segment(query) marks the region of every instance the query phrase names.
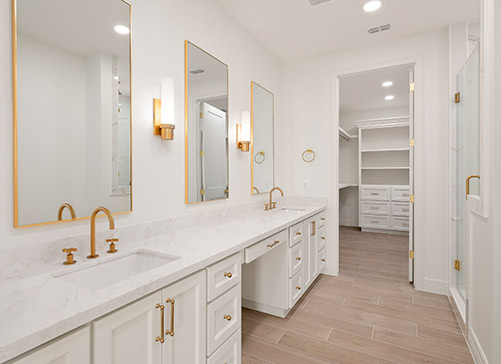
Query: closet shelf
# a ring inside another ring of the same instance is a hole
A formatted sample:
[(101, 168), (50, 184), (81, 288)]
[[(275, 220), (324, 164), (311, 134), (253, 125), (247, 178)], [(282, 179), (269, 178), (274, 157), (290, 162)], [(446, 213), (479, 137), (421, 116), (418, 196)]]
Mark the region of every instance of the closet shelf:
[(369, 149), (361, 150), (361, 153), (382, 152), (391, 152), (406, 151), (410, 151), (410, 148), (388, 148), (386, 149)]
[(363, 167), (360, 169), (365, 170), (408, 170), (411, 168), (408, 166), (402, 166), (400, 167)]
[(339, 183), (339, 190), (351, 187), (358, 187), (358, 184), (356, 183)]

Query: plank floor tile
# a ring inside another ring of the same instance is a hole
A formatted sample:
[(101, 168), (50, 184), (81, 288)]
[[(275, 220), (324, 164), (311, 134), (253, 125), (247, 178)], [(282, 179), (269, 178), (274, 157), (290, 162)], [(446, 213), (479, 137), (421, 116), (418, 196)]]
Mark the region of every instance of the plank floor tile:
[(285, 319), (243, 308), (242, 363), (247, 364), (325, 364), (329, 363), (336, 364), (473, 364), (472, 359), (448, 298), (440, 295), (416, 291), (408, 281), (408, 240), (406, 236), (366, 233), (362, 233), (359, 229), (340, 227), (340, 277), (320, 275)]

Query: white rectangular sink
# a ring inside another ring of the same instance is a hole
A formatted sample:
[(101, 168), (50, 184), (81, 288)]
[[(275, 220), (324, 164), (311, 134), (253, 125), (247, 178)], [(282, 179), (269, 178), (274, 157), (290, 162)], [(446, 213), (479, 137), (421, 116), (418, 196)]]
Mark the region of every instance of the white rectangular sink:
[(100, 262), (94, 265), (75, 270), (67, 273), (61, 273), (53, 276), (54, 277), (75, 285), (95, 291), (125, 280), (129, 279), (135, 276), (179, 259), (179, 257), (171, 256), (143, 250), (135, 251), (119, 257), (113, 258)]

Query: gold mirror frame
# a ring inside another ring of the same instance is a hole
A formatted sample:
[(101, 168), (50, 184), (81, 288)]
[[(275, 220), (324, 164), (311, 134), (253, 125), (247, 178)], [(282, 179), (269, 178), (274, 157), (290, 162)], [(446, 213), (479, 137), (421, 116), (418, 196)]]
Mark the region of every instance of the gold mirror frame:
[[(272, 185), (275, 186), (275, 148), (274, 137), (275, 131), (274, 127), (275, 119), (275, 107), (274, 100), (275, 96), (274, 93), (264, 87), (257, 82), (251, 81), (251, 119), (250, 123), (251, 133), (251, 155), (255, 159), (254, 148), (254, 85), (256, 85), (270, 93), (272, 96), (273, 101), (272, 116), (273, 121), (272, 125), (273, 147), (272, 145), (273, 155), (273, 172)], [(251, 195), (254, 195), (267, 193), (270, 191), (266, 191), (260, 192), (254, 185), (254, 160), (251, 160)]]
[[(14, 204), (13, 208), (14, 222), (14, 228), (20, 228), (47, 225), (65, 222), (89, 219), (90, 216), (71, 218), (72, 219), (57, 220), (39, 223), (28, 224), (24, 225), (19, 225), (18, 186), (18, 144), (17, 121), (17, 113), (18, 109), (17, 100), (17, 0), (11, 0), (12, 28), (12, 89), (13, 121), (13, 184)], [(119, 0), (129, 6), (129, 66), (130, 88), (131, 101), (130, 106), (130, 172), (131, 176), (130, 187), (130, 210), (112, 213), (112, 215), (119, 215), (133, 212), (133, 184), (132, 153), (133, 153), (132, 142), (133, 137), (132, 130), (133, 115), (132, 114), (132, 24), (132, 5), (128, 2), (124, 0)]]

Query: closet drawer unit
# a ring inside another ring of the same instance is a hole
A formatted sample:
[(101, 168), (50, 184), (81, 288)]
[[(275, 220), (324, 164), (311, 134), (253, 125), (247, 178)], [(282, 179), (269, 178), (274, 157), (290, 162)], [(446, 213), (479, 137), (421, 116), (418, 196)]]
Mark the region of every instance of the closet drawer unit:
[(362, 186), (361, 189), (361, 199), (364, 200), (390, 200), (390, 187), (384, 186)]
[(388, 216), (377, 216), (365, 215), (361, 215), (361, 227), (370, 228), (389, 229), (390, 227), (390, 217)]
[(302, 269), (304, 264), (304, 242), (300, 242), (300, 243), (289, 249), (288, 248), (289, 262), (289, 278), (291, 278), (292, 277)]
[(303, 235), (304, 237), (305, 233), (303, 230), (303, 224), (301, 223), (297, 223), (299, 224), (294, 225), (289, 228), (289, 245), (292, 247), (303, 240)]
[(410, 205), (409, 203), (399, 202), (392, 202), (391, 207), (391, 215), (400, 216), (409, 216), (410, 212)]
[(322, 226), (318, 228), (317, 233), (318, 237), (317, 244), (317, 249), (318, 251), (326, 247), (326, 227), (324, 226)]
[(324, 211), (318, 215), (317, 224), (318, 225), (317, 227), (319, 228), (325, 225), (326, 221), (326, 212)]
[(289, 303), (291, 309), (297, 302), (302, 295), (305, 288), (304, 286), (303, 288), (303, 272), (301, 269), (301, 271), (297, 273), (294, 277), (289, 279)]
[(392, 187), (392, 193), (391, 191), (392, 200), (395, 201), (409, 201), (410, 199), (410, 191), (409, 187)]
[(239, 284), (207, 306), (207, 355), (210, 355), (241, 327), (241, 285)]
[(320, 250), (318, 254), (318, 263), (317, 261), (318, 270), (321, 274), (325, 268), (326, 264), (326, 250), (325, 248), (321, 250)]
[(390, 215), (390, 203), (388, 202), (365, 201), (364, 201), (361, 201), (361, 213), (364, 214)]
[(232, 335), (230, 339), (227, 341), (218, 349), (207, 360), (207, 364), (241, 364), (241, 330), (239, 329), (236, 333)]
[(207, 270), (207, 294), (209, 302), (223, 293), (235, 285), (241, 282), (241, 272), (242, 256), (240, 252), (208, 267)]
[(395, 230), (408, 231), (409, 231), (409, 218), (405, 217), (392, 217), (391, 220), (391, 229)]
[(250, 247), (245, 249), (245, 263), (249, 263), (253, 261), (266, 253), (272, 249), (278, 246), (283, 243), (287, 243), (288, 239), (288, 229), (286, 229), (265, 239), (260, 242), (255, 244)]

